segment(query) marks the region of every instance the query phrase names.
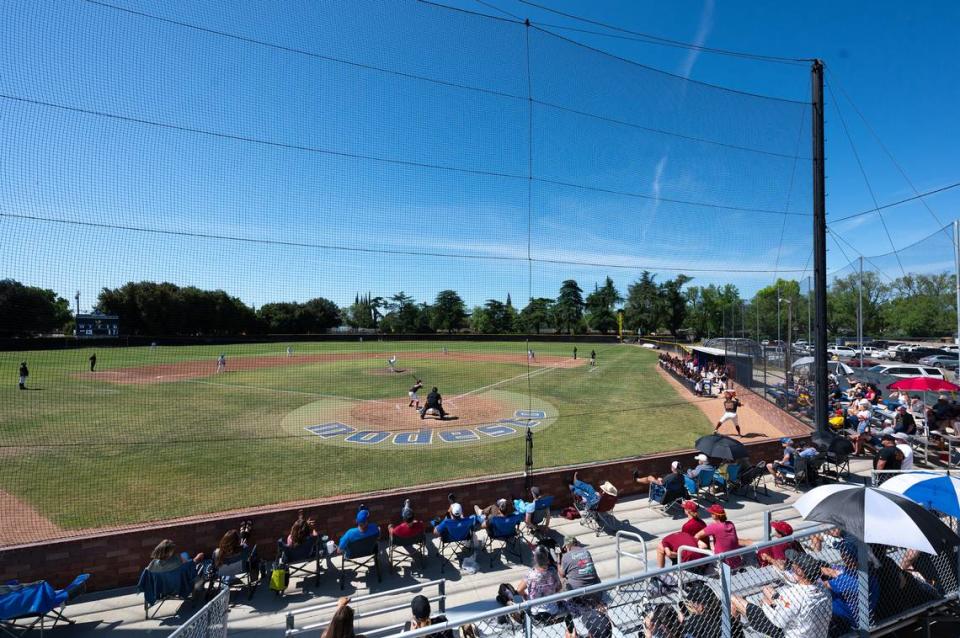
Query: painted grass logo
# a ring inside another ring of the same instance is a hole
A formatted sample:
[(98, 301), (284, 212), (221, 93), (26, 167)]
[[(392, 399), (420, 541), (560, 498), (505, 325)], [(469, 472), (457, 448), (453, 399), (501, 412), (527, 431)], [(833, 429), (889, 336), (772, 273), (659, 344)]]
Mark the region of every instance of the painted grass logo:
[(415, 431), (400, 431), (361, 429), (339, 422), (333, 422), (304, 426), (306, 430), (323, 439), (336, 439), (340, 442), (360, 446), (392, 445), (401, 448), (414, 448), (439, 444), (467, 444), (518, 436), (528, 429), (533, 429), (542, 425), (547, 416), (544, 410), (516, 410), (512, 419), (500, 419), (494, 423), (459, 428), (455, 426), (455, 422), (430, 422), (445, 425), (444, 429), (425, 427)]

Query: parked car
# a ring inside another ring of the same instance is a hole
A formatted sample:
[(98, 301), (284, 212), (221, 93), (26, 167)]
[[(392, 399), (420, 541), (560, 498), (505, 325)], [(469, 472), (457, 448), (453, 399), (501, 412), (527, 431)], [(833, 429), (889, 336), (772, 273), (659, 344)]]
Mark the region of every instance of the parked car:
[(958, 354), (960, 351), (960, 345), (952, 344), (948, 344), (941, 347), (941, 350), (948, 353)]
[(854, 349), (846, 346), (832, 346), (827, 349), (827, 353), (832, 356), (844, 357), (849, 358), (855, 357), (857, 353)]
[(861, 353), (865, 357), (873, 357), (877, 355), (881, 352), (886, 352), (880, 349), (873, 346), (864, 346), (856, 350), (858, 357)]
[(947, 354), (939, 354), (924, 357), (919, 360), (919, 364), (954, 370), (958, 368), (958, 355), (956, 354), (951, 355)]
[(924, 377), (930, 377), (944, 379), (943, 370), (939, 368), (919, 365), (909, 365), (893, 363), (882, 364), (871, 367), (868, 371), (901, 378)]
[(940, 349), (936, 348), (924, 347), (918, 346), (909, 350), (897, 352), (896, 360), (908, 363), (915, 363), (926, 357), (938, 355), (943, 353)]

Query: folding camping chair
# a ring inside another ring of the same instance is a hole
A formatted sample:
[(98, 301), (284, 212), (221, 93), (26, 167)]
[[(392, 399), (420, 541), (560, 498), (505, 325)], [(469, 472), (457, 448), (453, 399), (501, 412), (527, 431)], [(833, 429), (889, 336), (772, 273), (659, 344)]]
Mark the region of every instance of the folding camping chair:
[(150, 619), (149, 610), (152, 606), (157, 605), (154, 615), (155, 618), (163, 603), (172, 599), (179, 599), (185, 602), (192, 599), (197, 590), (198, 584), (202, 587), (202, 582), (197, 584), (198, 573), (198, 565), (188, 559), (175, 569), (159, 572), (151, 571), (148, 567), (143, 570), (136, 588), (144, 595), (144, 603), (145, 619)]
[(379, 560), (379, 540), (377, 536), (371, 536), (348, 543), (346, 550), (341, 552), (340, 581), (340, 590), (344, 589), (345, 584), (346, 564), (349, 563), (361, 567), (365, 566), (369, 568), (371, 564), (375, 570), (378, 582), (382, 582)]
[[(18, 581), (11, 581), (4, 585), (0, 585), (0, 631), (14, 638), (22, 638), (39, 624), (42, 636), (45, 629), (55, 627), (61, 621), (71, 625), (77, 622), (65, 616), (63, 612), (67, 602), (71, 601), (84, 592), (90, 574), (80, 574), (64, 589), (56, 590), (46, 580), (21, 585)], [(52, 625), (46, 626), (47, 620), (53, 620)]]
[(520, 522), (524, 520), (524, 514), (518, 513), (508, 516), (498, 516), (490, 517), (486, 522), (486, 537), (484, 543), (484, 550), (488, 552), (490, 568), (494, 565), (493, 543), (502, 543), (502, 553), (508, 553), (520, 558), (520, 536), (518, 528)]
[(292, 547), (287, 545), (283, 537), (277, 540), (278, 550), (277, 554), (280, 563), (289, 569), (290, 577), (301, 574), (305, 577), (300, 586), (306, 583), (308, 577), (313, 575), (315, 587), (319, 585), (321, 545), (321, 539), (316, 536), (308, 536), (301, 544)]
[(599, 501), (595, 505), (591, 506), (586, 504), (580, 499), (574, 499), (574, 504), (581, 517), (581, 522), (584, 526), (593, 531), (598, 537), (608, 527), (615, 527), (616, 521), (610, 513), (616, 504), (618, 498), (605, 492), (601, 492)]
[(553, 496), (545, 496), (536, 500), (534, 504), (534, 511), (528, 515), (527, 525), (535, 529), (545, 524), (544, 521), (548, 519), (554, 498)]
[(794, 457), (794, 464), (793, 468), (781, 466), (779, 470), (780, 479), (775, 474), (775, 483), (780, 482), (784, 483), (789, 482), (793, 483), (795, 491), (799, 492), (801, 484), (811, 485), (811, 474), (810, 470), (811, 464), (811, 460), (804, 456), (797, 454)]
[[(412, 569), (418, 562), (422, 568), (425, 568), (427, 555), (426, 538), (426, 533), (424, 532), (417, 536), (406, 538), (390, 536), (387, 551), (388, 563), (391, 568), (399, 566), (409, 560)], [(399, 549), (400, 556), (399, 559), (394, 559)]]
[(714, 497), (714, 488), (713, 486), (715, 474), (713, 470), (702, 470), (695, 479), (684, 474), (684, 484), (688, 493), (693, 499), (700, 495), (713, 499)]
[(666, 487), (657, 483), (651, 483), (648, 497), (648, 504), (650, 508), (665, 515), (669, 515), (673, 507), (681, 503), (685, 498), (687, 494), (678, 492), (668, 493)]
[(752, 488), (755, 501), (758, 497), (758, 490), (762, 483), (766, 497), (770, 495), (764, 480), (767, 471), (765, 462), (761, 461), (739, 471), (736, 482), (731, 482), (728, 489), (735, 493), (742, 488), (744, 497), (749, 498), (748, 493)]
[(439, 551), (442, 575), (445, 567), (444, 559), (451, 563), (453, 558), (458, 558), (462, 552), (465, 556), (473, 551), (474, 539), (474, 517), (458, 519), (455, 524), (446, 527), (439, 537)]
[(262, 578), (260, 560), (257, 554), (257, 546), (255, 545), (251, 548), (243, 547), (238, 554), (224, 561), (219, 567), (215, 566), (217, 550), (213, 552), (214, 559), (210, 563), (206, 574), (207, 584), (207, 597), (210, 598), (215, 588), (218, 590), (226, 585), (231, 591), (245, 591), (247, 600), (251, 600)]

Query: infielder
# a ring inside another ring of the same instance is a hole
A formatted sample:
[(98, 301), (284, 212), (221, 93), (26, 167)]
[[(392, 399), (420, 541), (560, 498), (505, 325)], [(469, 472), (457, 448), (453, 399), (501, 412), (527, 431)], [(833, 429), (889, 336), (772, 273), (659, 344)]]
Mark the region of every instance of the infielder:
[(217, 360), (217, 367), (216, 372), (219, 373), (224, 372), (226, 368), (226, 359), (225, 354), (221, 353)]
[(410, 401), (408, 407), (414, 407), (418, 410), (420, 407), (420, 401), (418, 392), (422, 389), (423, 385), (421, 379), (417, 378), (415, 383), (408, 392), (408, 396)]
[(724, 408), (724, 412), (720, 419), (715, 426), (715, 433), (717, 433), (722, 425), (727, 421), (732, 421), (735, 426), (736, 430), (738, 436), (742, 436), (737, 411), (742, 404), (736, 396), (734, 391), (726, 391), (723, 396), (724, 400), (723, 404)]
[(293, 350), (292, 346), (288, 346), (286, 349), (286, 355), (288, 358), (293, 356)]
[(595, 368), (596, 364), (596, 352), (595, 350), (591, 350), (590, 357), (590, 366)]

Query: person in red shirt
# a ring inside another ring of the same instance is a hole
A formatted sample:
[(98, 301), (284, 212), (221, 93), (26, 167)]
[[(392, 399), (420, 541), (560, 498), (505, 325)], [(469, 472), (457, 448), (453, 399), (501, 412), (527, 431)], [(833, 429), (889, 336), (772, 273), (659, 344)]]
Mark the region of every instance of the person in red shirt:
[(389, 525), (388, 530), (390, 538), (405, 539), (417, 538), (423, 535), (425, 531), (425, 524), (421, 521), (415, 518), (409, 499), (405, 503), (401, 513), (402, 522), (396, 525)]
[[(791, 541), (762, 549), (757, 552), (757, 559), (760, 566), (774, 565), (782, 570), (786, 569), (788, 558), (786, 552), (792, 549), (800, 552), (801, 549), (796, 541)], [(793, 534), (793, 529), (791, 525), (785, 521), (774, 521), (770, 523), (775, 538), (784, 538)]]
[[(687, 518), (680, 531), (669, 534), (663, 538), (657, 548), (657, 561), (660, 568), (665, 567), (666, 558), (670, 558), (675, 564), (678, 560), (678, 551), (681, 546), (697, 547), (696, 534), (703, 529), (706, 525), (699, 516), (698, 504), (690, 499), (681, 504)], [(681, 560), (686, 561), (694, 560), (699, 557), (698, 553), (685, 551)]]
[[(711, 549), (711, 543), (713, 553), (718, 554), (737, 549), (741, 546), (734, 524), (727, 519), (725, 509), (718, 502), (707, 509), (714, 520), (694, 536), (700, 542), (700, 546), (706, 549)], [(732, 569), (741, 568), (743, 561), (742, 557), (736, 556), (724, 560)]]

